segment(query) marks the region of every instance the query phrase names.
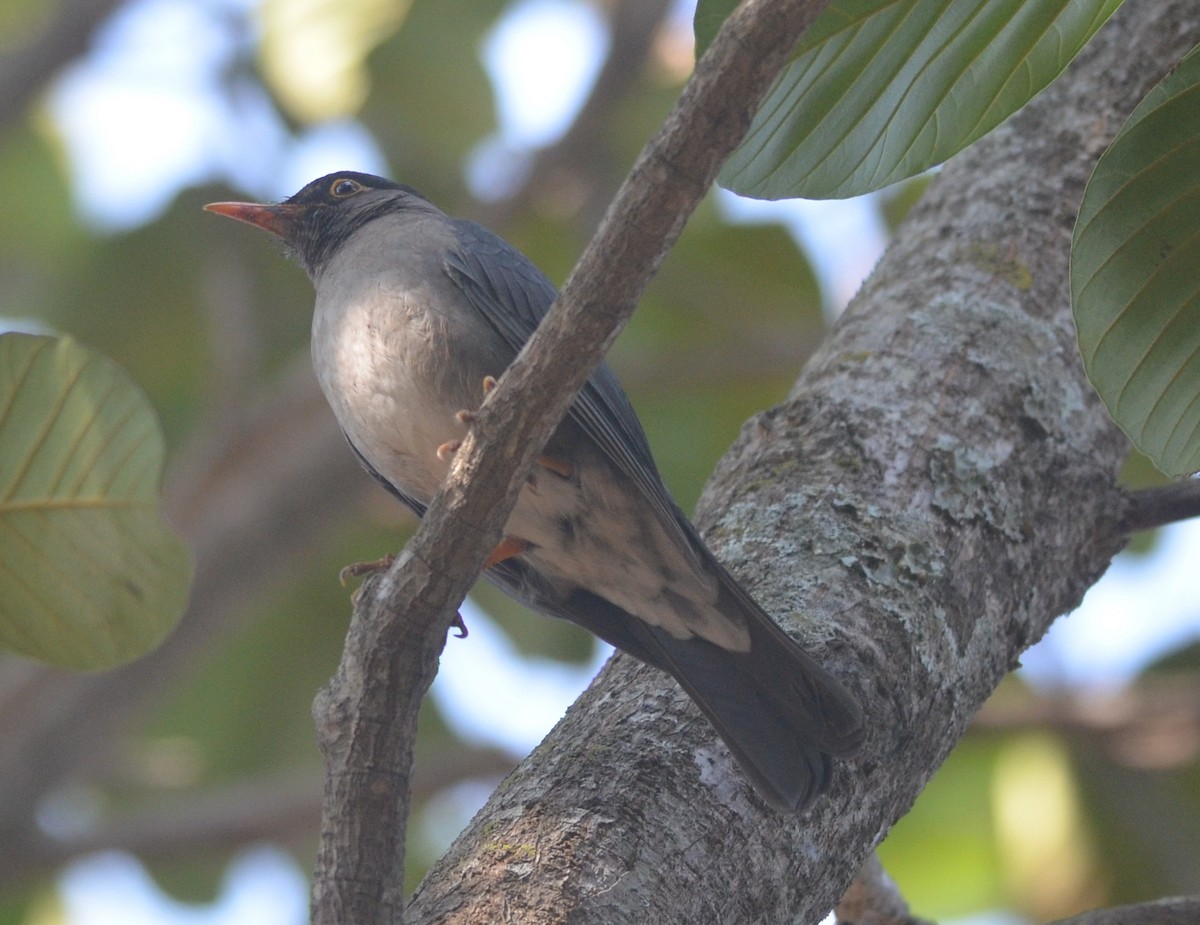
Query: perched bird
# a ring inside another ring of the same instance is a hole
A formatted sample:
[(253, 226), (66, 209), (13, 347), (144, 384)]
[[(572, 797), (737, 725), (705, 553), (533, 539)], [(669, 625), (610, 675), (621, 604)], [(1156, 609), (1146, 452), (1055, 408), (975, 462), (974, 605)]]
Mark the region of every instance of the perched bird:
[[(572, 621), (615, 646), (672, 675), (707, 716), (762, 796), (776, 809), (797, 810), (826, 787), (832, 772), (831, 758), (856, 752), (864, 735), (861, 707), (842, 685), (778, 627), (717, 561), (663, 486), (638, 419), (612, 371), (602, 365), (587, 383), (544, 450), (505, 527), (504, 540), (488, 560), (487, 578), (536, 611)], [(340, 172), (317, 179), (281, 204), (213, 203), (206, 209), (257, 226), (282, 239), (316, 287), (311, 353), (321, 387), (352, 449), (366, 470), (420, 516), (445, 477), (471, 414), (535, 329), (557, 294), (551, 283), (525, 256), (477, 223), (449, 217), (410, 187), (359, 172)]]

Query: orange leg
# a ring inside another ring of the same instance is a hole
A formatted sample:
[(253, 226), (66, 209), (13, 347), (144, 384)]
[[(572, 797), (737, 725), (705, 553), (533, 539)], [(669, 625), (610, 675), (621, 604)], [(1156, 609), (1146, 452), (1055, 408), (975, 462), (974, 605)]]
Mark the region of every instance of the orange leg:
[(573, 477), (574, 473), (574, 468), (572, 464), (565, 460), (546, 455), (540, 455), (537, 460), (538, 465), (565, 479), (569, 479)]
[(490, 568), (502, 562), (519, 555), (526, 551), (530, 546), (529, 542), (513, 537), (505, 536), (485, 561), (485, 569)]

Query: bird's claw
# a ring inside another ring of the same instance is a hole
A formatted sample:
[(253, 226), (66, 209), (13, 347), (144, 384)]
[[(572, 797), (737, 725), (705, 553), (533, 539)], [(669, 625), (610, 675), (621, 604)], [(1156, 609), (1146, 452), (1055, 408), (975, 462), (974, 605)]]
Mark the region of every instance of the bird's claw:
[(352, 563), (342, 568), (339, 572), (339, 580), (342, 586), (346, 586), (350, 579), (360, 577), (389, 568), (395, 560), (394, 554), (388, 554), (379, 559), (370, 561)]
[[(392, 554), (388, 554), (377, 560), (353, 563), (342, 568), (339, 572), (339, 581), (345, 587), (350, 579), (359, 577), (388, 568), (393, 564), (396, 557)], [(451, 623), (451, 628), (455, 630), (455, 638), (465, 639), (468, 635), (468, 629), (460, 612), (456, 612), (455, 617)], [(356, 604), (361, 587), (353, 592), (352, 598)]]
[[(439, 445), (436, 452), (439, 459), (447, 462), (457, 451), (461, 446), (461, 440), (452, 440)], [(477, 418), (477, 412), (469, 409), (459, 409), (454, 416), (456, 421), (464, 427), (468, 426)], [(497, 385), (496, 378), (489, 375), (483, 377), (482, 386), (485, 398)]]

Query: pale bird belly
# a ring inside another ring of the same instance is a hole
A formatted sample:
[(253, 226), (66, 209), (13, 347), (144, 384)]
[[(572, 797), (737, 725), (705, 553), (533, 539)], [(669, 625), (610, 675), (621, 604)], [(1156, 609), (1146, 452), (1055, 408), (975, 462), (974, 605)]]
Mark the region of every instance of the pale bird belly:
[(462, 438), (466, 430), (455, 414), (463, 407), (450, 396), (439, 394), (429, 358), (437, 355), (429, 345), (436, 332), (418, 316), (405, 326), (381, 325), (375, 315), (382, 311), (394, 317), (395, 303), (379, 306), (366, 303), (348, 307), (335, 317), (314, 316), (314, 341), (331, 345), (314, 354), (314, 365), (320, 385), (343, 430), (356, 448), (379, 473), (407, 494), (427, 503), (444, 479), (450, 464), (438, 455), (439, 446)]

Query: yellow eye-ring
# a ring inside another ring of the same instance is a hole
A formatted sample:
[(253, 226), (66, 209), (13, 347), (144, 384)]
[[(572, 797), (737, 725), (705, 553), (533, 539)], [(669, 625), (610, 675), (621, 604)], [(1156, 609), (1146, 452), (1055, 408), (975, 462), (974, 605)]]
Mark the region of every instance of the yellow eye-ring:
[(360, 183), (348, 178), (340, 178), (332, 182), (330, 189), (330, 193), (333, 197), (340, 198), (345, 198), (362, 191), (364, 188)]

